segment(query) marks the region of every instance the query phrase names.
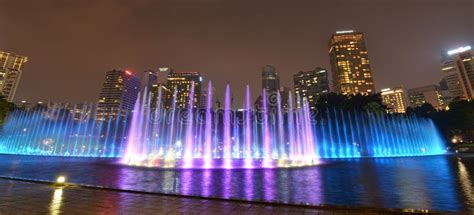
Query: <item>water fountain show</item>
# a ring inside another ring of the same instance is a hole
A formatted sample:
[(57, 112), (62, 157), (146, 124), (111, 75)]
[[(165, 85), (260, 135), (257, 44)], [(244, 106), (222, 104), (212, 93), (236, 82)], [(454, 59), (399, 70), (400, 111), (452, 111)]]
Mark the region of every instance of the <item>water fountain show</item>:
[(193, 108), (194, 91), (190, 89), (188, 109), (177, 108), (177, 89), (172, 92), (172, 102), (170, 108), (164, 108), (162, 88), (155, 95), (145, 90), (136, 102), (132, 116), (105, 120), (97, 120), (94, 105), (74, 106), (71, 111), (67, 105), (27, 111), (19, 110), (12, 113), (5, 123), (0, 141), (0, 153), (13, 154), (84, 157), (117, 157), (126, 165), (169, 168), (268, 168), (316, 165), (327, 159), (371, 157), (388, 157), (434, 155), (444, 153), (443, 141), (433, 123), (430, 119), (370, 112), (344, 111), (337, 109), (328, 109), (318, 112), (310, 109), (307, 101), (293, 95), (268, 94), (262, 90), (262, 99), (256, 105), (251, 102), (250, 88), (247, 86), (242, 108), (236, 108), (238, 101), (233, 101), (230, 86), (226, 86), (223, 108), (213, 106), (212, 85), (209, 81), (206, 102), (203, 108)]
[(94, 105), (87, 104), (71, 106), (66, 104), (62, 105), (53, 105), (32, 110), (16, 110), (11, 113), (3, 126), (0, 141), (0, 153), (9, 154), (32, 155), (62, 156), (81, 157), (120, 157), (122, 145), (126, 137), (126, 133), (127, 118), (119, 117), (115, 119), (103, 120), (97, 120), (96, 115), (96, 109)]

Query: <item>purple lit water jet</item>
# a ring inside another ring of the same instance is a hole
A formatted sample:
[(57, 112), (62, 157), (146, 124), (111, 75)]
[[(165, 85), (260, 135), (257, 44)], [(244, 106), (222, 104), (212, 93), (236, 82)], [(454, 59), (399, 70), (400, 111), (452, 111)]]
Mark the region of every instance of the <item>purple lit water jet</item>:
[[(442, 141), (431, 120), (412, 117), (395, 116), (373, 113), (346, 113), (340, 110), (327, 109), (317, 117), (311, 110), (307, 101), (297, 96), (295, 108), (292, 94), (288, 94), (287, 109), (283, 108), (282, 96), (278, 92), (269, 96), (267, 90), (262, 90), (261, 108), (253, 109), (251, 103), (250, 86), (245, 87), (244, 109), (233, 109), (233, 102), (230, 86), (226, 84), (223, 110), (214, 109), (212, 104), (213, 100), (212, 84), (209, 80), (205, 105), (203, 109), (192, 108), (194, 95), (189, 95), (189, 109), (181, 109), (176, 106), (176, 88), (173, 93), (173, 103), (167, 111), (157, 103), (156, 110), (151, 110), (149, 95), (145, 94), (137, 101), (127, 143), (127, 152), (121, 162), (131, 165), (172, 168), (267, 168), (315, 165), (327, 158), (386, 157), (397, 156), (413, 156), (439, 154), (444, 152)], [(142, 119), (149, 119), (152, 113), (163, 119), (158, 122)], [(160, 148), (160, 154), (148, 149)], [(158, 138), (150, 138), (151, 133)], [(151, 147), (142, 147), (151, 143)]]

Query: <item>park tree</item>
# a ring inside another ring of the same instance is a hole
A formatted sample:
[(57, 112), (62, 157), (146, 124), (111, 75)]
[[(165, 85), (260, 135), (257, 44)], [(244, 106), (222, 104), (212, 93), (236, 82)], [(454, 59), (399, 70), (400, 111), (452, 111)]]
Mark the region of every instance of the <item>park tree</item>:
[[(449, 109), (444, 119), (441, 118), (443, 121), (448, 123), (449, 127), (449, 131), (454, 135), (459, 134), (467, 141), (474, 141), (474, 100), (469, 101), (463, 100), (461, 101), (457, 101), (453, 102), (449, 105)], [(444, 122), (438, 120), (438, 125)]]
[(380, 94), (362, 95), (363, 94), (350, 95), (346, 95), (334, 93), (329, 93), (321, 95), (318, 101), (316, 107), (320, 112), (329, 109), (340, 109), (348, 111), (352, 111), (355, 110), (361, 112), (367, 111), (372, 112), (383, 112), (385, 108), (382, 103), (382, 100)]
[(3, 125), (8, 114), (11, 111), (15, 108), (15, 105), (12, 103), (7, 101), (5, 97), (1, 96), (0, 97), (0, 125)]
[(424, 103), (420, 106), (414, 107), (408, 107), (406, 110), (406, 114), (409, 115), (414, 115), (422, 117), (430, 117), (434, 116), (437, 112), (433, 105), (429, 103)]
[(427, 103), (417, 107), (411, 107), (407, 108), (406, 113), (408, 115), (415, 115), (419, 117), (424, 117), (431, 118), (441, 132), (444, 137), (448, 140), (455, 136), (461, 136), (467, 142), (474, 141), (474, 101), (459, 100), (455, 100), (449, 104), (449, 110), (441, 110), (437, 111), (431, 104)]

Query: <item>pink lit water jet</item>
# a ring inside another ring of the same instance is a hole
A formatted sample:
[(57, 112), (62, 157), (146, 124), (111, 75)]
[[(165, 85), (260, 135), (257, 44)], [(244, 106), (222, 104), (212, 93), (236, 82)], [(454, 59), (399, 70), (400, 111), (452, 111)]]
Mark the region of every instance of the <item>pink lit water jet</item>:
[[(209, 80), (204, 109), (193, 108), (194, 88), (190, 89), (188, 109), (181, 109), (176, 106), (177, 88), (173, 91), (171, 108), (165, 109), (161, 101), (157, 101), (154, 108), (150, 103), (152, 94), (143, 93), (136, 103), (128, 136), (126, 151), (122, 159), (123, 164), (168, 168), (266, 168), (307, 166), (321, 164), (321, 159), (334, 158), (409, 156), (436, 154), (442, 153), (442, 142), (431, 121), (419, 118), (382, 116), (370, 113), (361, 113), (347, 114), (339, 110), (327, 110), (318, 119), (306, 100), (296, 96), (296, 106), (290, 92), (285, 102), (279, 92), (268, 92), (263, 88), (260, 102), (262, 108), (252, 108), (250, 86), (245, 87), (245, 98), (243, 102), (243, 109), (233, 109), (233, 101), (230, 86), (226, 84), (223, 110), (213, 108), (213, 97), (212, 84)], [(157, 122), (149, 119), (153, 118), (163, 119)], [(400, 135), (396, 139), (394, 132)]]

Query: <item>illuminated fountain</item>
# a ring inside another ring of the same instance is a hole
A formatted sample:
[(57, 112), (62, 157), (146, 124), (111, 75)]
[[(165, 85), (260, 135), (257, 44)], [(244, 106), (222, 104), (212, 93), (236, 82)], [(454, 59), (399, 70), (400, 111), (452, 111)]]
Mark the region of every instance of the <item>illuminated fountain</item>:
[[(288, 95), (287, 105), (283, 108), (283, 96), (279, 94), (266, 95), (266, 91), (262, 91), (261, 107), (253, 108), (249, 87), (247, 86), (242, 109), (233, 109), (230, 86), (226, 85), (224, 109), (213, 109), (211, 81), (208, 83), (206, 107), (202, 109), (191, 108), (179, 109), (176, 105), (177, 91), (173, 91), (171, 108), (165, 109), (161, 98), (163, 92), (159, 91), (157, 102), (153, 105), (151, 96), (145, 92), (136, 102), (122, 162), (129, 165), (172, 168), (269, 168), (314, 165), (320, 163), (321, 159), (371, 157), (387, 157), (432, 155), (444, 153), (443, 142), (431, 119), (373, 113), (329, 109), (317, 114), (311, 111), (305, 100)], [(191, 88), (188, 107), (192, 107), (194, 94)]]
[[(326, 159), (370, 157), (387, 157), (432, 155), (444, 153), (444, 144), (431, 119), (396, 115), (328, 109), (319, 113), (311, 111), (307, 102), (291, 94), (284, 96), (277, 93), (268, 95), (266, 91), (262, 91), (262, 98), (256, 107), (251, 101), (250, 88), (247, 86), (242, 110), (234, 108), (239, 102), (233, 101), (230, 87), (226, 85), (223, 109), (213, 107), (212, 85), (209, 81), (206, 105), (201, 109), (193, 108), (183, 109), (177, 108), (177, 90), (173, 92), (171, 104), (167, 104), (168, 108), (162, 103), (163, 92), (159, 91), (156, 99), (146, 89), (136, 102), (132, 116), (114, 119), (100, 120), (96, 119), (97, 111), (94, 105), (71, 106), (65, 105), (51, 105), (46, 108), (35, 110), (16, 110), (10, 113), (0, 132), (0, 153), (9, 154), (87, 157), (119, 157), (124, 164), (141, 166), (179, 168), (267, 168), (315, 165)], [(188, 104), (192, 107), (194, 94), (191, 88)]]
[(16, 110), (10, 113), (6, 121), (1, 130), (0, 143), (0, 153), (9, 154), (37, 155), (60, 156), (89, 157), (120, 157), (122, 153), (122, 147), (126, 133), (126, 118), (120, 118), (105, 120), (97, 120), (95, 106), (86, 104), (80, 106), (54, 105), (34, 110)]

